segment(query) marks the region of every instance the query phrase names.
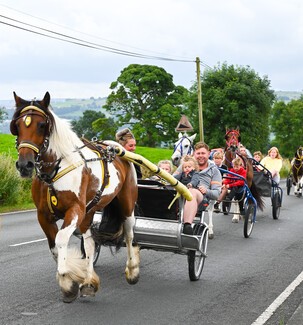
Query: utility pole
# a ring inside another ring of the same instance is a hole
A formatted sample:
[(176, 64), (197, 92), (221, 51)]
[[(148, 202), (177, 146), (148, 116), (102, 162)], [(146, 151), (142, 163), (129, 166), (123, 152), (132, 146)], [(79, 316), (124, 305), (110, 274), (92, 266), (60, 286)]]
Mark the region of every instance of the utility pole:
[(200, 141), (203, 141), (204, 143), (204, 136), (203, 121), (202, 102), (201, 80), (200, 67), (200, 60), (198, 56), (196, 59), (197, 81), (197, 87), (198, 103), (199, 127)]

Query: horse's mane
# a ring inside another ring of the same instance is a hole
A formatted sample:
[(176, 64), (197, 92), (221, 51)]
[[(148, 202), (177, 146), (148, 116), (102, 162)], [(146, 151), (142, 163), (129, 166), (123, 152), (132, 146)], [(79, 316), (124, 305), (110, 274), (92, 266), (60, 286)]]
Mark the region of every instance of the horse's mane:
[(72, 129), (69, 121), (60, 118), (52, 111), (48, 111), (53, 117), (54, 121), (53, 130), (50, 135), (49, 140), (49, 146), (48, 150), (50, 150), (56, 154), (57, 158), (63, 157), (72, 163), (79, 161), (79, 153), (75, 152), (75, 148), (83, 146), (83, 142), (80, 139)]

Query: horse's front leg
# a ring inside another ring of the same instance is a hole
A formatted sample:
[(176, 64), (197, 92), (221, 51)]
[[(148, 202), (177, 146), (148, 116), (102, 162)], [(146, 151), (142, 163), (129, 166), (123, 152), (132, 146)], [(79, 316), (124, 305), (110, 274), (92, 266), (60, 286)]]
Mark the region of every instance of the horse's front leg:
[(127, 260), (125, 272), (127, 282), (130, 284), (135, 284), (139, 281), (139, 277), (140, 252), (139, 247), (138, 245), (133, 246), (133, 241), (134, 235), (133, 228), (134, 230), (135, 220), (134, 213), (133, 211), (132, 216), (128, 217), (124, 223), (124, 231), (125, 241), (127, 249)]
[[(56, 250), (58, 255), (57, 260), (57, 279), (62, 291), (63, 297), (63, 302), (71, 302), (77, 298), (79, 294), (79, 283), (81, 280), (81, 273), (83, 273), (83, 269), (74, 270), (77, 268), (75, 262), (77, 260), (81, 260), (81, 252), (76, 250), (72, 251), (68, 250), (68, 246), (69, 240), (76, 228), (77, 221), (77, 217), (72, 219), (70, 224), (64, 227), (58, 231), (55, 242), (56, 244)], [(84, 274), (82, 274), (83, 278)]]

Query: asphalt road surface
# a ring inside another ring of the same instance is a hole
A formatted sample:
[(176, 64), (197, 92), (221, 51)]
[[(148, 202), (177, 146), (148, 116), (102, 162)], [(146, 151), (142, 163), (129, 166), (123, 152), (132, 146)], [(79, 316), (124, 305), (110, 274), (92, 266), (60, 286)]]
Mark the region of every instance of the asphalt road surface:
[[(303, 212), (303, 198), (298, 198), (293, 195), (293, 190), (287, 197), (285, 186), (282, 182), (284, 192), (283, 203), (279, 220), (273, 220), (270, 199), (266, 198), (266, 210), (257, 214), (257, 222), (249, 239), (243, 237), (243, 222), (232, 224), (230, 215), (215, 214), (214, 222), (215, 238), (208, 243), (208, 257), (200, 280), (196, 282), (189, 281), (187, 260), (186, 256), (171, 253), (148, 250), (141, 250), (141, 270), (139, 282), (135, 285), (128, 285), (124, 277), (126, 254), (125, 247), (113, 256), (108, 248), (102, 248), (96, 268), (101, 280), (101, 289), (94, 298), (80, 298), (68, 305), (62, 302), (60, 289), (56, 281), (56, 265), (50, 254), (44, 235), (37, 222), (35, 212), (25, 212), (0, 216), (0, 274), (1, 284), (0, 307), (0, 324), (116, 324), (194, 324), (217, 325), (286, 324), (303, 297), (303, 286), (299, 281), (290, 293), (285, 291), (301, 273), (303, 269)], [(71, 245), (79, 245), (79, 239), (73, 237)], [(284, 300), (277, 303), (277, 298), (284, 293)]]

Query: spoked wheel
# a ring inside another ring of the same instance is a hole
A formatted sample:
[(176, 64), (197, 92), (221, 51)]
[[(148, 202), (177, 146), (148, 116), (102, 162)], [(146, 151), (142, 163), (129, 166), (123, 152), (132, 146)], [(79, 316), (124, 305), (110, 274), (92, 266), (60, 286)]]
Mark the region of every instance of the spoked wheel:
[[(95, 251), (93, 260), (93, 264), (95, 267), (95, 263), (96, 264), (100, 254), (101, 247), (102, 246), (96, 243), (95, 244)], [(83, 257), (87, 256), (85, 254), (84, 244), (84, 240), (82, 236), (81, 241), (81, 251), (83, 255)]]
[(273, 219), (278, 219), (280, 214), (281, 200), (281, 195), (278, 189), (276, 192), (275, 190), (272, 200), (272, 211)]
[(231, 209), (231, 202), (227, 201), (223, 201), (222, 204), (222, 208), (224, 215), (228, 215)]
[(194, 235), (200, 235), (202, 236), (200, 242), (200, 250), (190, 250), (188, 253), (188, 263), (189, 277), (191, 281), (195, 281), (199, 280), (200, 277), (203, 269), (206, 257), (208, 241), (208, 229), (205, 225), (201, 224), (196, 224), (194, 227)]
[(244, 226), (244, 237), (248, 239), (251, 234), (254, 226), (254, 215), (256, 208), (256, 207), (253, 203), (249, 202), (245, 207)]
[(287, 195), (291, 194), (290, 193), (290, 192), (292, 185), (292, 180), (290, 176), (288, 176), (287, 179), (286, 183), (287, 189)]

